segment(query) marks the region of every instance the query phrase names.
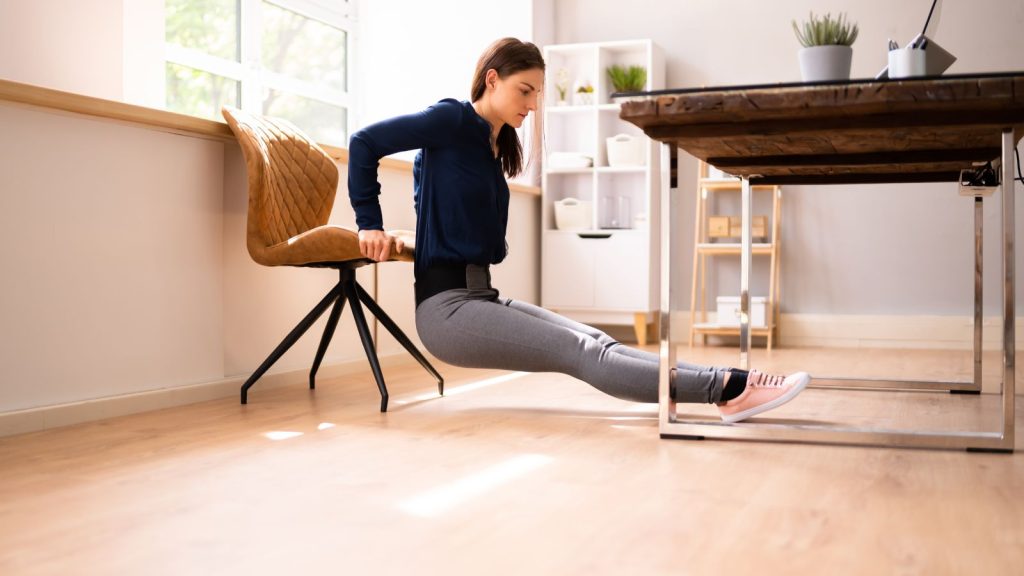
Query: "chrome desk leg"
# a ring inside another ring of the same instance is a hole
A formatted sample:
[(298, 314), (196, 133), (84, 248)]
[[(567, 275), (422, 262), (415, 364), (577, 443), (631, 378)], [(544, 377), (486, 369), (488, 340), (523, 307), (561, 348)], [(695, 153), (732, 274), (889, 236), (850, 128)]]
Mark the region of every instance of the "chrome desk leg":
[(1015, 197), (1014, 132), (1012, 128), (1002, 132), (1002, 179), (1002, 231), (1004, 247), (1003, 254), (1003, 365), (1003, 380), (1001, 388), (1003, 404), (1003, 433), (1004, 447), (1012, 450), (1014, 445), (1015, 357)]
[(974, 235), (975, 247), (974, 304), (973, 363), (974, 371), (973, 380), (931, 380), (925, 381), (867, 378), (838, 377), (815, 375), (810, 387), (819, 388), (886, 390), (949, 391), (955, 393), (980, 393), (982, 389), (983, 303), (983, 195), (974, 196)]
[(983, 342), (982, 338), (983, 316), (983, 197), (977, 195), (974, 199), (975, 237), (975, 272), (974, 325), (974, 385), (979, 393), (982, 389), (982, 348)]
[(749, 178), (743, 177), (741, 181), (741, 233), (740, 278), (740, 370), (750, 370), (749, 352), (751, 345), (749, 289), (751, 262), (751, 235), (752, 231), (751, 214), (751, 207), (752, 197)]
[(671, 188), (671, 144), (661, 143), (660, 148), (661, 155), (660, 216), (660, 293), (659, 313), (660, 321), (659, 348), (660, 354), (659, 389), (659, 418), (661, 422), (675, 421), (676, 404), (671, 393), (670, 380), (676, 364), (676, 346), (672, 338), (671, 326), (672, 296), (672, 237), (676, 227), (676, 191)]

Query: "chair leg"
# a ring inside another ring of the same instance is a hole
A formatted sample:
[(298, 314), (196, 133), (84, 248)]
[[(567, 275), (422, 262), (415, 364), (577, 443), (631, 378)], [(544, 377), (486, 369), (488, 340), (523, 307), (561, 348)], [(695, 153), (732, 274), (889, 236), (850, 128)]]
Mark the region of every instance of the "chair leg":
[(422, 354), (402, 330), (356, 281), (355, 285), (359, 298), (388, 331), (420, 364), (424, 368), (436, 378), (440, 395), (444, 395), (444, 379)]
[(340, 295), (335, 301), (334, 305), (330, 314), (320, 343), (309, 375), (309, 387), (311, 390), (315, 389), (315, 378), (329, 344), (335, 331), (337, 324), (345, 306), (346, 298)]
[(388, 394), (374, 344), (355, 288), (356, 284), (354, 278), (342, 283), (346, 295), (368, 360), (372, 370), (381, 395), (381, 412), (387, 412)]
[(342, 283), (338, 283), (303, 319), (282, 341), (241, 387), (241, 404), (247, 404), (247, 393), (250, 387), (287, 351), (309, 328), (324, 312), (333, 301), (342, 297)]

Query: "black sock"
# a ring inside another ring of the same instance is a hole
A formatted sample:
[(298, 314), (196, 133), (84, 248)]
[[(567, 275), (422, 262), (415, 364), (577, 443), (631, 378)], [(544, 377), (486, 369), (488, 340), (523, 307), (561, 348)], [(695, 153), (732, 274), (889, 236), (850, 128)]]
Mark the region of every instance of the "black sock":
[(720, 401), (725, 402), (733, 399), (741, 395), (745, 388), (748, 372), (743, 370), (733, 369), (728, 370), (730, 374), (728, 382), (725, 385)]

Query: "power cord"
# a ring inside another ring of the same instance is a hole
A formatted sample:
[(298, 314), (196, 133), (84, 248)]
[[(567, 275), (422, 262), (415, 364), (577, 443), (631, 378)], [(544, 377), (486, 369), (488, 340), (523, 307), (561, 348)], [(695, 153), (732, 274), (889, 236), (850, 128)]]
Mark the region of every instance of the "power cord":
[(930, 9), (924, 26), (921, 33), (922, 36), (926, 34), (928, 26), (932, 17), (935, 8), (938, 0), (933, 0), (932, 4)]
[(1016, 159), (1017, 169), (1017, 175), (1015, 179), (1016, 180), (1024, 184), (1024, 174), (1021, 170), (1021, 163), (1019, 154), (1016, 144), (1014, 150)]

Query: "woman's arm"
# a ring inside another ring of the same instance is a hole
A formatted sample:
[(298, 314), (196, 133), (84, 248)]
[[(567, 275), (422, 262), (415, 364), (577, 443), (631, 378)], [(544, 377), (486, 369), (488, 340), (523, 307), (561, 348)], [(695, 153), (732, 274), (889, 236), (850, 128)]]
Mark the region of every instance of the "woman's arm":
[(360, 231), (383, 230), (382, 216), (378, 197), (381, 189), (377, 173), (380, 159), (396, 152), (444, 145), (450, 142), (462, 120), (463, 106), (455, 99), (445, 99), (420, 112), (393, 118), (370, 125), (352, 135), (349, 147), (348, 185), (350, 201), (356, 214), (356, 222)]

